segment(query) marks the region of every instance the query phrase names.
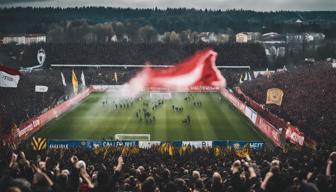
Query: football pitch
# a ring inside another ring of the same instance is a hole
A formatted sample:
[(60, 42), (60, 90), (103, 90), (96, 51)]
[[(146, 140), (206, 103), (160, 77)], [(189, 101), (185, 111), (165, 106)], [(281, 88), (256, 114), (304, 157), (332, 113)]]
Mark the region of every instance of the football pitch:
[(151, 97), (149, 93), (146, 93), (136, 99), (122, 99), (112, 93), (93, 93), (71, 110), (56, 119), (51, 121), (34, 136), (45, 137), (49, 139), (114, 139), (115, 134), (150, 134), (150, 139), (154, 141), (175, 141), (180, 140), (187, 141), (230, 140), (265, 141), (265, 137), (260, 133), (248, 119), (231, 105), (223, 96), (218, 93), (171, 93), (171, 98), (161, 99)]

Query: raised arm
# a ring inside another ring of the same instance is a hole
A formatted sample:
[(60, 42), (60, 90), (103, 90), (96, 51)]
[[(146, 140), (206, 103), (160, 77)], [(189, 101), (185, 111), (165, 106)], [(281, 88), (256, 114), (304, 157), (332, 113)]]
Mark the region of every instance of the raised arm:
[(93, 182), (92, 182), (90, 177), (85, 168), (81, 168), (80, 170), (80, 174), (81, 176), (88, 185), (89, 188), (94, 188), (94, 186)]
[(250, 178), (255, 178), (257, 176), (255, 171), (252, 165), (252, 160), (248, 154), (246, 157), (246, 161), (248, 162), (245, 162), (245, 165), (248, 169), (250, 176), (249, 178), (252, 179)]
[(124, 164), (123, 157), (121, 155), (118, 157), (118, 161), (117, 166), (116, 165), (115, 171), (121, 172), (122, 168)]
[(261, 189), (265, 191), (266, 189), (266, 187), (269, 181), (273, 175), (273, 174), (270, 170), (265, 176), (265, 177), (262, 182), (261, 185)]
[(53, 181), (50, 178), (47, 174), (43, 172), (40, 168), (33, 164), (32, 163), (32, 167), (35, 171), (35, 174), (33, 178), (33, 184), (36, 184), (38, 181), (38, 175), (41, 175), (47, 182), (50, 187), (54, 185)]
[(332, 152), (329, 156), (328, 161), (327, 159), (326, 174), (327, 177), (331, 177), (332, 173), (331, 172), (331, 168), (333, 163), (336, 158), (336, 152)]
[(8, 166), (10, 167), (8, 168), (12, 168), (17, 159), (17, 153), (16, 155), (13, 151), (10, 162)]

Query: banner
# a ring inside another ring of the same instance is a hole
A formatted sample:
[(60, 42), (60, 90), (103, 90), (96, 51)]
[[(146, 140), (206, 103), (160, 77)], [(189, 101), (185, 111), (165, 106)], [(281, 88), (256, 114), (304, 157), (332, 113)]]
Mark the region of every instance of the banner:
[(254, 125), (256, 122), (256, 120), (257, 114), (254, 110), (249, 107), (246, 107), (244, 112), (245, 116), (249, 118), (253, 123)]
[(266, 120), (259, 115), (258, 115), (256, 119), (256, 124), (255, 124), (257, 128), (261, 131), (278, 146), (282, 146), (280, 138), (281, 132), (278, 130), (271, 124)]
[(172, 146), (174, 148), (179, 148), (188, 146), (194, 148), (208, 148), (217, 147), (224, 148), (228, 147), (235, 148), (242, 148), (248, 144), (249, 149), (261, 150), (266, 143), (262, 141), (233, 141), (229, 140), (211, 141), (175, 141), (171, 142), (153, 141), (127, 141), (105, 140), (48, 140), (48, 148), (71, 148), (82, 147), (90, 149), (101, 147), (122, 147), (120, 146), (129, 147), (137, 146), (140, 148), (148, 148), (152, 147), (159, 146), (159, 149), (163, 151), (162, 153), (169, 151), (169, 146)]
[(286, 128), (285, 137), (287, 141), (288, 139), (291, 143), (300, 145), (301, 146), (305, 145), (304, 144), (304, 138), (305, 140), (303, 133), (301, 132), (295, 127), (288, 126), (287, 130)]
[(161, 144), (161, 141), (139, 141), (139, 148), (143, 148), (147, 149), (145, 148), (150, 148), (154, 146), (157, 146)]
[(72, 148), (82, 147), (86, 148), (91, 149), (99, 147), (119, 147), (124, 146), (126, 147), (139, 146), (139, 141), (125, 141), (105, 140), (49, 140), (48, 143), (48, 147), (51, 148), (67, 148), (65, 149)]
[(75, 73), (73, 69), (72, 72), (72, 78), (73, 92), (76, 96), (78, 92), (78, 81)]
[(256, 78), (260, 75), (270, 77), (273, 73), (274, 75), (275, 71), (271, 71), (267, 69), (264, 71), (253, 71), (254, 78)]
[(230, 101), (230, 103), (234, 105), (237, 109), (243, 113), (245, 112), (246, 104), (245, 104), (237, 98), (234, 95), (224, 88), (220, 90), (221, 94), (228, 100)]
[(267, 90), (267, 95), (266, 104), (275, 104), (279, 106), (281, 106), (283, 98), (284, 93), (283, 92), (281, 89), (277, 88), (272, 88)]
[(48, 90), (48, 86), (36, 85), (35, 88), (35, 92), (47, 92)]
[(34, 118), (27, 121), (28, 122), (23, 123), (17, 131), (18, 131), (18, 135), (20, 139), (22, 137), (26, 135), (27, 135), (36, 128), (40, 126), (40, 120), (38, 118)]
[(212, 147), (222, 147), (220, 148), (230, 147), (237, 148), (237, 147), (241, 148), (247, 144), (248, 144), (250, 149), (259, 150), (261, 150), (265, 144), (265, 142), (261, 141), (245, 141), (227, 140), (221, 141), (212, 141)]
[[(102, 141), (101, 144), (100, 142), (101, 146), (105, 147), (103, 146), (110, 146), (114, 147), (123, 146), (129, 147), (133, 146), (137, 146), (139, 145), (139, 141), (116, 141), (110, 140), (112, 141)], [(92, 143), (94, 144), (100, 144), (98, 142), (97, 142)]]
[(48, 140), (48, 148), (55, 149), (55, 148), (57, 149), (62, 148), (66, 149), (75, 148), (81, 146), (81, 141), (75, 141), (77, 140), (72, 141), (62, 140)]
[(197, 148), (212, 147), (212, 141), (183, 141), (182, 144), (184, 146), (189, 146)]
[(13, 68), (2, 66), (0, 66), (0, 87), (16, 88), (20, 79), (20, 72), (17, 70)]
[(248, 145), (249, 149), (260, 150), (264, 147), (265, 143), (266, 142), (260, 141), (237, 141), (229, 140), (227, 146), (229, 146), (235, 148), (240, 148), (240, 149), (247, 145)]

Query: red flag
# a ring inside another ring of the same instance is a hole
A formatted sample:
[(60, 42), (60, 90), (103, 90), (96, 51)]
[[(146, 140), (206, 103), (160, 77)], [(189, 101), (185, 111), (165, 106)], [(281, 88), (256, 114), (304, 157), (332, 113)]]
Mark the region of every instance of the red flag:
[(217, 53), (211, 49), (205, 49), (198, 52), (192, 57), (188, 59), (183, 62), (168, 68), (153, 69), (149, 64), (140, 72), (125, 86), (124, 93), (130, 90), (134, 93), (148, 89), (162, 89), (174, 91), (186, 91), (193, 87), (213, 87), (220, 88), (226, 86), (226, 82), (225, 78), (221, 75), (220, 71), (216, 67), (215, 62), (217, 55)]

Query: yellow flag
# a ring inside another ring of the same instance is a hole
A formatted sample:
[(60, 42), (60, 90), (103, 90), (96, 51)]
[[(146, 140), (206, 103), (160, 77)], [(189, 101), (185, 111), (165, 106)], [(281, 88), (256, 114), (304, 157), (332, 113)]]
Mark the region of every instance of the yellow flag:
[(231, 148), (232, 147), (228, 146), (223, 150), (223, 155), (225, 156), (230, 154), (231, 152)]
[(241, 158), (245, 158), (248, 154), (249, 156), (249, 144), (245, 144), (243, 148), (241, 149), (237, 149), (239, 148), (235, 149), (235, 151), (236, 155)]
[(168, 144), (166, 143), (164, 143), (160, 145), (159, 150), (161, 154), (164, 154), (167, 150), (167, 148)]
[(72, 71), (72, 79), (73, 91), (75, 95), (78, 93), (78, 81), (75, 73), (73, 69)]
[(180, 146), (178, 153), (179, 151), (180, 156), (184, 155), (186, 153), (188, 148), (186, 147), (188, 146), (182, 146), (181, 148)]
[(281, 106), (283, 98), (284, 93), (281, 89), (277, 88), (270, 88), (272, 89), (268, 89), (267, 92), (266, 104), (275, 104), (279, 106)]
[(214, 154), (216, 157), (220, 156), (221, 152), (221, 151), (220, 147), (215, 147), (214, 150)]
[(125, 146), (123, 146), (121, 154), (124, 156), (127, 156), (129, 151), (129, 148)]
[(168, 150), (168, 152), (169, 156), (173, 156), (174, 154), (174, 149), (172, 145), (169, 145)]
[(129, 153), (134, 155), (135, 154), (139, 154), (140, 150), (138, 147), (132, 147), (130, 151), (131, 152)]
[(180, 147), (178, 151), (179, 155), (182, 156), (184, 154), (183, 149), (183, 147)]
[(33, 150), (39, 150), (37, 151), (41, 150), (46, 149), (47, 145), (47, 141), (46, 138), (36, 137), (38, 138), (34, 137), (33, 136), (31, 144), (33, 148)]

